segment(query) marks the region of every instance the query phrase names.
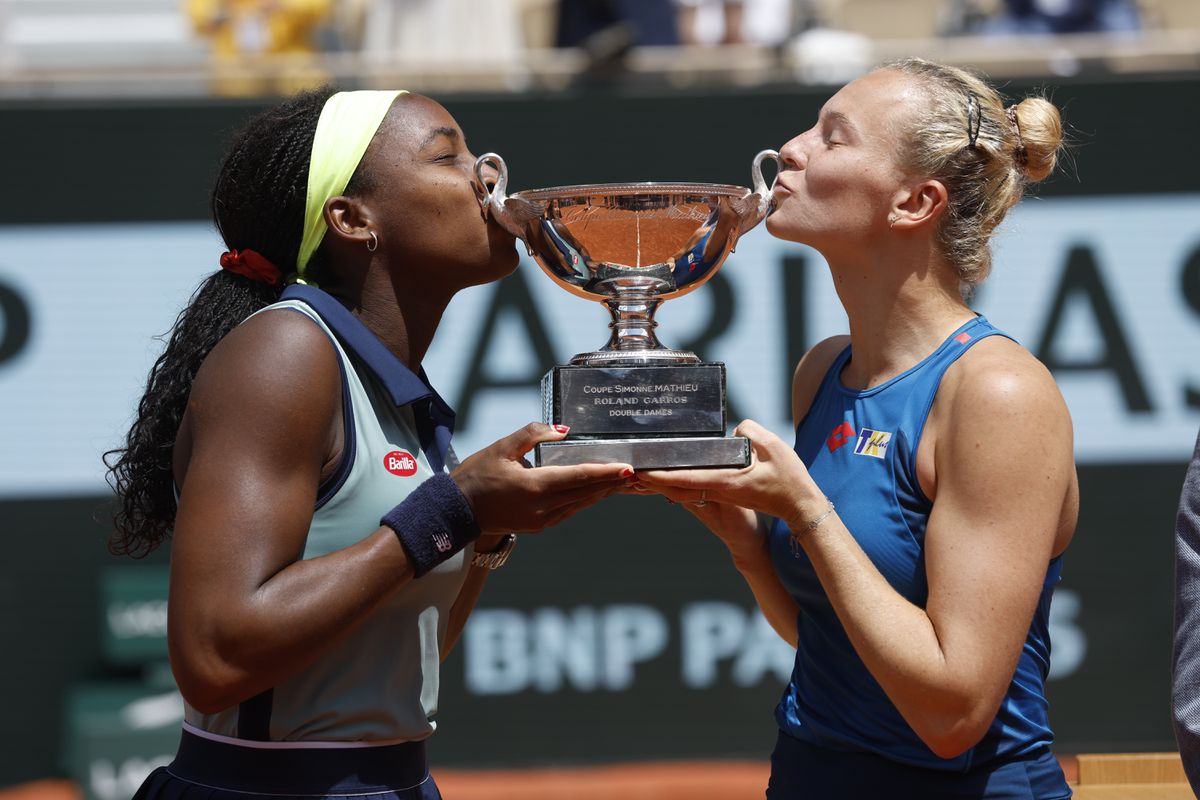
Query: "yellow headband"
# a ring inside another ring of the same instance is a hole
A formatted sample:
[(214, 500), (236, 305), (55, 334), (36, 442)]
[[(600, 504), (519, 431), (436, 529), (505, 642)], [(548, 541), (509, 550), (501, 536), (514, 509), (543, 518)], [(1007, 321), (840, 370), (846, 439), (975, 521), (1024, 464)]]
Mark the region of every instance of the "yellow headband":
[(328, 200), (343, 193), (370, 143), (395, 99), (406, 91), (363, 91), (337, 92), (327, 100), (322, 110), (315, 133), (309, 167), (303, 236), (296, 263), (297, 274), (302, 278), (306, 266), (323, 239), (326, 229), (323, 208)]

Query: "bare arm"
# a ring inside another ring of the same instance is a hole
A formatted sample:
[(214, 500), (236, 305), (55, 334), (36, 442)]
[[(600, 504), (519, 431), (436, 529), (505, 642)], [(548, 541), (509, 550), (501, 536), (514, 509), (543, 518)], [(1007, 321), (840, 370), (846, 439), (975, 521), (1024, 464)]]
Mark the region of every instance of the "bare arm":
[(655, 491), (674, 498), (719, 537), (729, 550), (735, 567), (749, 587), (759, 608), (775, 632), (793, 647), (797, 646), (797, 619), (801, 610), (779, 580), (768, 547), (768, 519), (751, 510), (732, 503), (707, 501), (703, 507), (694, 505), (695, 493), (656, 485)]
[[(236, 329), (208, 356), (193, 386), (187, 414), (188, 441), (175, 463), (182, 490), (172, 551), (168, 638), (173, 670), (183, 694), (196, 709), (209, 713), (229, 707), (295, 675), (325, 653), (385, 599), (414, 579), (414, 571), (395, 532), (386, 526), (365, 532), (356, 544), (317, 558), (301, 560), (323, 465), (329, 464), (341, 393), (337, 358), (324, 333), (298, 314), (279, 311), (260, 315)], [(561, 437), (546, 425), (531, 425), (472, 456), (451, 475), (483, 528), (506, 530), (538, 530), (568, 515), (578, 503), (621, 484), (621, 465), (539, 470), (534, 478), (519, 460), (535, 442)]]
[[(532, 486), (545, 479), (574, 487), (561, 490), (555, 495), (564, 501), (539, 520), (539, 530), (553, 526), (604, 498), (627, 487), (633, 469), (626, 465), (620, 464), (606, 465), (595, 464), (572, 467), (543, 467), (525, 471), (523, 482)], [(491, 570), (485, 567), (471, 567), (457, 598), (451, 609), (441, 656), (443, 661), (457, 642), (482, 591)], [(492, 552), (501, 545), (502, 533), (483, 534), (476, 543), (476, 553)], [(521, 506), (522, 500), (515, 492), (503, 492), (501, 500)]]
[[(443, 662), (457, 642), (467, 621), (477, 602), (491, 570), (483, 567), (472, 566), (449, 613), (447, 629), (440, 655)], [(476, 552), (493, 552), (501, 543), (503, 534), (484, 534), (475, 544)]]
[(170, 591), (169, 644), (175, 676), (187, 700), (202, 712), (214, 712), (244, 700), (300, 671), (321, 655), (390, 594), (412, 579), (412, 570), (395, 534), (381, 527), (350, 547), (306, 562), (301, 558), (323, 466), (330, 456), (332, 422), (337, 417), (340, 377), (335, 355), (323, 333), (300, 315), (271, 311), (234, 330), (207, 358), (193, 385), (187, 413), (190, 446), (184, 462), (176, 461), (182, 493), (173, 536)]
[[(1010, 681), (1040, 593), (1049, 559), (1063, 547), (1074, 521), (1076, 496), (1070, 422), (1057, 388), (1042, 366), (1010, 342), (984, 342), (962, 359), (957, 381), (939, 391), (940, 419), (934, 457), (937, 479), (936, 496), (925, 537), (929, 597), (925, 609), (913, 605), (894, 590), (873, 565), (835, 513), (800, 541), (857, 653), (913, 729), (938, 756), (953, 757), (973, 745), (987, 732)], [(792, 522), (794, 531), (823, 513), (828, 503), (790, 447), (756, 424), (748, 421), (737, 429), (753, 440), (755, 463), (740, 472), (661, 473), (661, 479), (718, 498), (736, 498), (750, 506)]]
[[(801, 609), (779, 580), (768, 547), (768, 517), (732, 502), (707, 501), (704, 506), (694, 505), (701, 495), (694, 489), (671, 485), (671, 478), (659, 479), (650, 473), (638, 477), (644, 486), (681, 504), (718, 536), (729, 549), (736, 567), (749, 586), (761, 611), (776, 632), (793, 647), (797, 646), (797, 619)], [(793, 379), (793, 425), (797, 426), (807, 413), (822, 379), (835, 357), (847, 345), (848, 337), (838, 336), (826, 340), (813, 347), (798, 363)]]
[[(930, 595), (924, 609), (903, 600), (882, 577), (835, 516), (802, 542), (843, 625), (864, 663), (917, 734), (940, 757), (954, 757), (979, 741), (993, 720), (1010, 683), (1058, 539), (1066, 500), (1073, 496), (1074, 478), (1070, 421), (1056, 386), (1042, 367), (1008, 341), (982, 342), (973, 367), (964, 364), (957, 387), (950, 386), (934, 455), (937, 478), (936, 498), (925, 533), (925, 561)], [(810, 500), (803, 516), (810, 519), (816, 510)]]

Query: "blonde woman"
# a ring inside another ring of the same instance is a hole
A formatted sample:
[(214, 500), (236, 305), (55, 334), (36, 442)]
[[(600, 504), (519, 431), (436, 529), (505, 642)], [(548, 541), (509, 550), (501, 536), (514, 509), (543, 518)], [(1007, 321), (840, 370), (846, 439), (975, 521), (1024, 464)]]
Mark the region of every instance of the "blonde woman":
[(651, 472), (639, 475), (640, 485), (684, 504), (725, 542), (768, 620), (797, 650), (794, 672), (775, 713), (779, 729), (768, 798), (1063, 798), (1071, 795), (1053, 755), (1044, 686), (1049, 664), (1048, 608), (1078, 513), (1070, 415), (1050, 374), (1029, 352), (970, 308), (963, 295), (987, 276), (991, 263), (988, 239), (1028, 184), (1050, 175), (1062, 140), (1059, 113), (1051, 103), (1035, 97), (1007, 107), (994, 90), (969, 72), (914, 59), (884, 66), (845, 86), (826, 103), (815, 125), (784, 145), (770, 233), (812, 246), (824, 255), (850, 323), (850, 334), (823, 341), (802, 357), (793, 377), (794, 448), (750, 420), (737, 430), (752, 440), (754, 463), (742, 471)]

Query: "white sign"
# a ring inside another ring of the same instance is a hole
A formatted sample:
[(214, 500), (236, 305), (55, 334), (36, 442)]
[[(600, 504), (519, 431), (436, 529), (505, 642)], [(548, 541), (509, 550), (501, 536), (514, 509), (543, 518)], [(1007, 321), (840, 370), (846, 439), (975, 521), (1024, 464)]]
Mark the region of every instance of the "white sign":
[[(462, 642), (466, 690), (476, 695), (509, 695), (523, 692), (552, 693), (567, 690), (579, 692), (622, 692), (634, 689), (640, 666), (668, 657), (677, 658), (681, 686), (690, 690), (712, 689), (724, 678), (738, 688), (752, 688), (765, 681), (783, 687), (792, 673), (796, 650), (776, 633), (759, 610), (721, 601), (696, 601), (684, 606), (675, 625), (660, 608), (647, 605), (580, 606), (571, 608), (543, 607), (527, 610), (508, 608), (480, 608), (471, 613)], [(1086, 637), (1078, 622), (1081, 603), (1077, 592), (1058, 588), (1048, 619), (1055, 651), (1049, 676), (1052, 680), (1068, 677), (1081, 667), (1086, 653)]]
[(102, 452), (117, 445), (127, 430), (153, 361), (164, 346), (154, 338), (167, 332), (203, 276), (213, 270), (221, 249), (209, 223), (180, 224), (0, 227), (0, 496), (89, 495), (104, 492)]
[[(1078, 463), (1185, 461), (1191, 456), (1200, 416), (1200, 195), (1184, 196), (1027, 200), (1013, 211), (995, 242), (995, 268), (972, 304), (992, 322), (1049, 362), (1072, 414)], [(849, 328), (822, 258), (810, 249), (770, 237), (761, 226), (747, 235), (714, 280), (686, 297), (666, 302), (658, 313), (660, 338), (671, 347), (707, 338), (701, 357), (726, 362), (732, 411), (753, 418), (787, 439), (793, 432), (788, 393), (797, 353), (788, 352), (790, 340), (807, 346)], [(534, 334), (544, 328), (558, 364), (575, 353), (597, 349), (607, 341), (608, 312), (600, 305), (564, 293), (530, 263), (520, 268), (538, 318), (513, 303), (502, 307), (493, 326), (487, 327), (498, 297), (517, 294), (510, 285), (484, 287), (465, 293), (450, 306), (426, 368), (447, 401), (469, 406), (465, 429), (455, 436), (459, 454), (470, 453), (540, 414), (539, 395), (530, 377), (536, 372)], [(713, 313), (718, 281), (728, 288), (733, 308), (727, 320)], [(482, 371), (484, 380), (465, 402), (464, 384)]]
[[(1027, 200), (1013, 212), (996, 242), (995, 270), (978, 295), (978, 309), (1049, 363), (1073, 414), (1077, 459), (1082, 463), (1184, 461), (1190, 456), (1200, 416), (1200, 195)], [(161, 343), (153, 338), (166, 332), (193, 289), (214, 269), (222, 247), (207, 223), (0, 227), (0, 498), (103, 493), (102, 452), (120, 443)], [(848, 328), (822, 259), (810, 249), (771, 238), (761, 226), (747, 235), (715, 279), (691, 295), (663, 304), (658, 332), (666, 345), (695, 347), (703, 358), (726, 362), (732, 413), (756, 419), (786, 438), (791, 435), (787, 392), (798, 349)], [(463, 414), (454, 442), (464, 456), (541, 415), (537, 381), (543, 367), (605, 344), (608, 316), (603, 307), (560, 290), (525, 257), (517, 277), (464, 292), (450, 305), (425, 366), (442, 395)]]

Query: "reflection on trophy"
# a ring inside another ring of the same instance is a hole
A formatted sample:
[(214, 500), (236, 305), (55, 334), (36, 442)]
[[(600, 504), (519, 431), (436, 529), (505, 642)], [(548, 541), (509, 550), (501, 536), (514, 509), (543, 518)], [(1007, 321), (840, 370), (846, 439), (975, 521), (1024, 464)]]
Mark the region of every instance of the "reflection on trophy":
[(530, 255), (559, 286), (576, 295), (605, 303), (612, 315), (610, 340), (601, 350), (577, 354), (568, 365), (554, 366), (541, 381), (544, 421), (571, 426), (568, 439), (538, 445), (535, 452), (537, 466), (601, 462), (626, 462), (636, 469), (747, 466), (750, 456), (748, 439), (727, 436), (725, 364), (702, 361), (692, 353), (662, 346), (656, 336), (654, 315), (660, 303), (696, 290), (715, 274), (740, 237), (764, 219), (771, 209), (771, 192), (762, 175), (762, 162), (779, 154), (765, 149), (752, 161), (753, 188), (705, 183), (621, 183), (565, 186), (506, 194), (509, 173), (503, 158), (491, 152), (480, 157), (474, 167), (479, 186), (485, 186), (483, 167), (491, 163), (499, 173), (493, 188), (479, 199), (486, 214), (525, 242)]

